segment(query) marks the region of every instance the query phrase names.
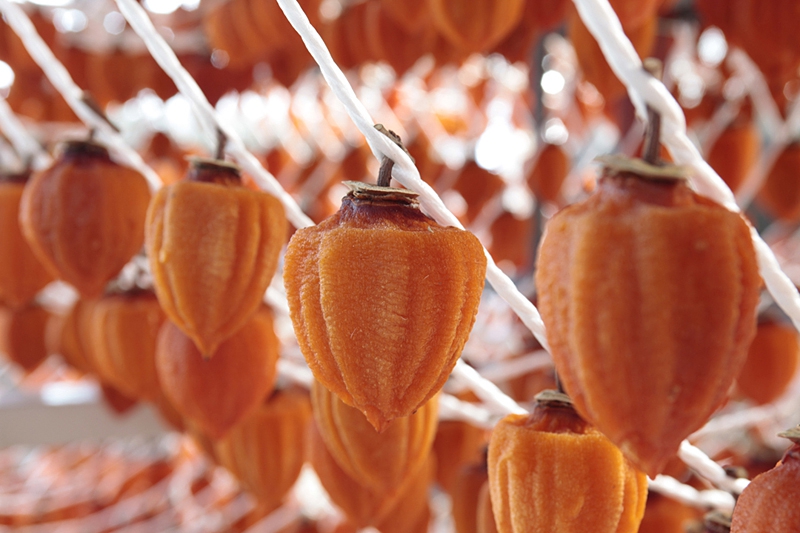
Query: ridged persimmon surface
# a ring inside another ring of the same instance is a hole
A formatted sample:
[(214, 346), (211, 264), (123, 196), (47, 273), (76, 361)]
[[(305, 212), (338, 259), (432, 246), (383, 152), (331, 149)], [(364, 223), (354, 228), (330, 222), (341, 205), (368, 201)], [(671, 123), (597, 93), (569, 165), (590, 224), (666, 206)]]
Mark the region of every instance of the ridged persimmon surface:
[(278, 342), (274, 332), (271, 312), (265, 309), (256, 313), (245, 326), (221, 344), (211, 359), (204, 359), (192, 341), (175, 325), (168, 321), (164, 322), (158, 337), (156, 355), (156, 367), (163, 392), (174, 408), (209, 436), (215, 439), (221, 438), (259, 406), (274, 385), (278, 352)]
[(434, 397), (410, 416), (395, 419), (388, 423), (382, 432), (377, 432), (360, 411), (346, 404), (316, 381), (312, 387), (312, 401), (316, 423), (327, 448), (342, 469), (361, 485), (387, 492), (403, 484), (420, 469), (430, 454), (438, 422), (438, 397)]
[(425, 403), (441, 388), (459, 357), (474, 322), (483, 286), (486, 262), (480, 243), (474, 235), (456, 228), (440, 226), (412, 205), (358, 198), (349, 193), (338, 212), (315, 227), (297, 230), (290, 242), (285, 258), (284, 279), (292, 320), (301, 350), (317, 380), (347, 403), (361, 410), (378, 430), (393, 419), (409, 415)]
[(201, 353), (207, 357), (214, 353), (219, 345), (245, 324), (255, 313), (277, 268), (278, 256), (286, 237), (287, 223), (282, 205), (274, 196), (242, 186), (237, 169), (228, 165), (199, 160), (192, 165), (186, 180), (163, 188), (155, 196), (147, 212), (146, 246), (158, 299), (170, 320), (194, 341)]
[(440, 33), (451, 43), (466, 52), (475, 53), (486, 51), (501, 42), (515, 27), (522, 17), (525, 0), (476, 0), (466, 4), (460, 0), (428, 0), (428, 7), (430, 16)]
[(85, 297), (97, 297), (102, 293), (106, 285), (140, 249), (144, 240), (144, 223), (150, 196), (149, 187), (144, 177), (136, 171), (113, 162), (104, 147), (87, 142), (68, 142), (61, 154), (50, 168), (35, 174), (25, 188), (20, 205), (20, 221), (23, 232), (31, 247), (42, 263), (52, 274), (72, 285)]
[(157, 401), (161, 393), (156, 371), (155, 360), (156, 343), (160, 327), (166, 318), (155, 295), (149, 290), (108, 296), (101, 299), (93, 306), (89, 329), (90, 338), (93, 346), (96, 371), (106, 380), (127, 396), (143, 400)]
[(509, 415), (498, 423), (493, 432), (489, 447), (488, 464), (492, 506), (498, 533), (570, 533), (578, 531), (591, 531), (595, 533), (636, 533), (644, 512), (647, 492), (647, 481), (644, 474), (637, 471), (610, 440), (582, 419), (569, 407), (553, 407), (539, 404), (530, 415)]
[(699, 195), (678, 181), (648, 181), (629, 173), (609, 172), (600, 181), (597, 192), (585, 202), (567, 207), (551, 219), (545, 231), (539, 253), (536, 277), (538, 301), (557, 371), (578, 412), (612, 440), (641, 469), (654, 476), (678, 450), (681, 441), (703, 425), (716, 408), (720, 406), (745, 360), (748, 346), (755, 333), (755, 316), (761, 283), (748, 225), (741, 216)]
[(34, 253), (22, 233), (19, 222), (19, 207), (25, 184), (24, 177), (17, 179), (0, 175), (0, 230), (2, 234), (0, 241), (0, 302), (11, 307), (20, 307), (30, 302), (38, 292), (54, 278), (44, 267)]
[(307, 392), (295, 389), (287, 389), (273, 393), (246, 419), (215, 445), (215, 451), (220, 464), (232, 472), (240, 481), (245, 488), (256, 496), (260, 504), (270, 509), (277, 508), (300, 474), (305, 458), (305, 438), (311, 418), (311, 407)]
[(428, 501), (427, 495), (435, 467), (433, 458), (429, 456), (424, 465), (402, 485), (387, 491), (363, 486), (353, 479), (343, 470), (328, 450), (318, 429), (316, 424), (311, 424), (308, 444), (309, 460), (334, 504), (341, 508), (351, 522), (359, 528), (371, 526), (392, 532), (417, 531), (411, 527), (417, 523)]

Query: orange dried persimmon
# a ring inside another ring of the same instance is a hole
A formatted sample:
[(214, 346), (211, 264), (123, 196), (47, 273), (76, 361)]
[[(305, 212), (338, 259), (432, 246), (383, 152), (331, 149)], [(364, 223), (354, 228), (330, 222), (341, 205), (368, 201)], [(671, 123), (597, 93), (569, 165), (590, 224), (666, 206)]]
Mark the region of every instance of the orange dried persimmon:
[(292, 237), (285, 256), (284, 280), (291, 316), (301, 350), (317, 380), (347, 403), (361, 410), (377, 430), (398, 417), (408, 416), (428, 401), (441, 388), (459, 357), (474, 322), (487, 266), (483, 250), (476, 236), (458, 228), (441, 226), (420, 211), (414, 192), (350, 182), (352, 190), (343, 200), (340, 210), (317, 226), (298, 230)]
[(129, 397), (143, 400), (158, 401), (161, 393), (156, 371), (155, 360), (156, 343), (160, 327), (166, 318), (153, 291), (135, 290), (124, 293), (109, 295), (97, 301), (92, 308), (89, 329), (89, 335), (93, 349), (95, 370), (106, 381)]
[(736, 380), (737, 389), (744, 396), (759, 404), (769, 403), (777, 399), (788, 389), (796, 374), (800, 361), (800, 336), (791, 323), (785, 323), (772, 319), (767, 319), (759, 322), (755, 337), (750, 345), (746, 360)]
[(168, 318), (193, 340), (204, 357), (210, 357), (222, 342), (243, 326), (254, 315), (277, 268), (278, 256), (287, 235), (287, 223), (282, 204), (274, 197), (264, 192), (250, 190), (242, 184), (238, 167), (221, 161), (197, 159), (192, 162), (186, 179), (161, 189), (153, 199), (147, 212), (146, 243), (156, 294)]
[(344, 403), (337, 396), (315, 381), (312, 387), (312, 403), (315, 421), (326, 447), (342, 469), (359, 484), (369, 489), (389, 492), (402, 485), (420, 469), (430, 454), (436, 431), (438, 419), (438, 397), (434, 397), (410, 416), (395, 419), (388, 423), (382, 432), (377, 432), (360, 411)]
[(210, 437), (216, 439), (222, 438), (236, 425), (257, 409), (274, 385), (279, 347), (273, 328), (272, 313), (266, 308), (262, 308), (236, 333), (221, 343), (211, 359), (204, 358), (189, 337), (169, 321), (165, 321), (159, 333), (156, 351), (156, 369), (163, 393), (176, 411)]
[(89, 141), (72, 141), (65, 144), (61, 153), (51, 167), (35, 174), (26, 186), (20, 205), (20, 222), (23, 232), (31, 247), (42, 263), (52, 274), (71, 284), (85, 297), (96, 297), (101, 295), (106, 285), (140, 249), (144, 240), (144, 223), (150, 196), (149, 187), (144, 177), (135, 170), (114, 163), (105, 148)]
[(658, 474), (677, 451), (681, 441), (704, 424), (722, 402), (746, 358), (747, 348), (755, 333), (756, 311), (761, 283), (749, 226), (741, 216), (691, 190), (682, 179), (677, 179), (676, 168), (648, 164), (640, 160), (609, 158), (595, 193), (587, 201), (564, 208), (547, 224), (540, 248), (536, 276), (539, 306), (558, 373), (578, 412), (612, 440), (641, 469), (652, 475)]
[(4, 353), (10, 360), (17, 364), (26, 372), (32, 372), (47, 358), (48, 352), (45, 341), (45, 331), (50, 315), (44, 307), (34, 302), (24, 307), (18, 308), (6, 308), (0, 307), (0, 353)]
[(19, 207), (24, 188), (29, 178), (29, 173), (20, 174), (0, 174), (0, 227), (3, 237), (0, 241), (0, 302), (11, 307), (19, 307), (31, 302), (36, 294), (54, 278), (43, 266), (24, 237), (19, 222)]
[(800, 523), (800, 462), (800, 425), (780, 435), (790, 439), (793, 443), (776, 467), (755, 477), (738, 498), (732, 517), (731, 533), (761, 533), (796, 532)]
[(213, 446), (220, 465), (225, 467), (237, 477), (245, 488), (256, 496), (261, 505), (271, 510), (277, 508), (300, 474), (305, 458), (305, 438), (311, 418), (311, 407), (307, 392), (296, 389), (285, 389), (274, 392), (248, 417)]
[(538, 396), (534, 411), (528, 415), (509, 415), (497, 424), (491, 438), (488, 457), (489, 484), (495, 521), (498, 533), (565, 533), (590, 530), (594, 533), (636, 533), (644, 512), (647, 492), (647, 477), (635, 469), (614, 444), (599, 431), (583, 420), (572, 408), (568, 396), (547, 390)]

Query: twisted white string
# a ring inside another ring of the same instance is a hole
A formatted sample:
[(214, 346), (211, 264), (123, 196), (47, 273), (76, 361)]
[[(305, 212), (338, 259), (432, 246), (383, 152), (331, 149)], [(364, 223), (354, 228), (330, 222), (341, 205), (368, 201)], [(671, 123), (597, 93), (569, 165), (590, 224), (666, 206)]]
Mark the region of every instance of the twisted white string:
[(225, 149), (242, 168), (246, 172), (251, 176), (261, 188), (279, 199), (283, 205), (288, 219), (297, 229), (313, 225), (313, 221), (303, 212), (294, 200), (262, 165), (256, 156), (248, 151), (238, 133), (221, 119), (202, 91), (197, 83), (181, 64), (174, 51), (157, 31), (143, 7), (134, 0), (115, 0), (120, 11), (137, 34), (141, 37), (150, 53), (167, 75), (171, 78), (182, 95), (188, 99), (206, 130), (206, 136), (213, 136), (217, 129), (221, 130), (227, 138)]
[(39, 170), (46, 167), (52, 163), (52, 159), (48, 153), (28, 131), (11, 108), (5, 98), (0, 98), (0, 130), (11, 143), (18, 155), (24, 160), (30, 160), (32, 168)]
[(662, 475), (658, 475), (655, 479), (648, 479), (648, 486), (649, 490), (668, 496), (686, 505), (702, 509), (712, 508), (725, 512), (732, 512), (735, 502), (734, 497), (728, 492), (721, 490), (698, 490), (671, 477)]
[(110, 148), (112, 153), (142, 174), (147, 180), (152, 190), (158, 189), (161, 185), (161, 179), (155, 171), (147, 165), (138, 153), (129, 146), (117, 131), (82, 100), (83, 92), (75, 83), (69, 73), (39, 35), (29, 18), (19, 6), (10, 0), (0, 0), (0, 8), (8, 24), (20, 38), (29, 54), (42, 69), (48, 79), (64, 98), (69, 106), (85, 124), (96, 131), (100, 140)]

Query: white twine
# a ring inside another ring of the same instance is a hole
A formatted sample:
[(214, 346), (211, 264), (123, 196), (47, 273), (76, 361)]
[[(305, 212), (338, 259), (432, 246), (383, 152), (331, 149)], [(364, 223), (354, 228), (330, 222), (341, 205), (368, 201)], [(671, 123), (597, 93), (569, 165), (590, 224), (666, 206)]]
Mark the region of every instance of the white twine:
[(100, 141), (107, 145), (119, 159), (139, 172), (146, 178), (152, 190), (158, 189), (161, 185), (161, 179), (155, 171), (147, 165), (138, 153), (130, 147), (115, 129), (82, 100), (83, 92), (75, 83), (67, 70), (56, 57), (38, 33), (27, 15), (19, 6), (10, 0), (0, 0), (0, 8), (8, 24), (20, 38), (29, 54), (42, 69), (48, 79), (63, 97), (74, 112), (85, 124), (96, 131)]
[(0, 98), (0, 130), (10, 142), (19, 156), (23, 159), (23, 165), (26, 161), (30, 161), (32, 168), (36, 170), (42, 169), (48, 166), (52, 163), (52, 159), (47, 152), (33, 136), (23, 124), (11, 108), (5, 98)]
[(481, 376), (475, 369), (459, 358), (452, 373), (452, 378), (468, 386), (488, 408), (503, 414), (526, 414), (529, 413), (515, 401), (500, 390), (495, 384)]
[(710, 458), (698, 448), (684, 440), (679, 448), (678, 455), (682, 461), (699, 475), (709, 481), (716, 486), (733, 494), (740, 494), (747, 486), (751, 482), (747, 479), (735, 479), (731, 477), (725, 472), (724, 468)]
[(182, 95), (188, 99), (204, 127), (206, 136), (213, 136), (218, 128), (227, 138), (225, 149), (238, 165), (254, 179), (260, 188), (278, 198), (284, 206), (287, 218), (296, 228), (312, 226), (313, 222), (300, 208), (294, 200), (262, 165), (256, 156), (248, 151), (238, 133), (221, 119), (202, 91), (197, 83), (181, 64), (173, 50), (155, 28), (144, 8), (134, 0), (115, 0), (120, 11), (137, 34), (141, 37), (150, 53), (167, 75), (171, 78)]
[(456, 420), (466, 422), (485, 429), (492, 430), (498, 418), (491, 413), (477, 404), (463, 401), (447, 393), (440, 393), (439, 398), (439, 416), (440, 420)]
[(648, 479), (648, 486), (649, 490), (669, 497), (686, 505), (702, 509), (712, 508), (725, 512), (732, 512), (735, 502), (734, 497), (728, 492), (721, 490), (704, 490), (700, 491), (689, 485), (684, 484), (669, 476), (659, 475), (654, 479)]

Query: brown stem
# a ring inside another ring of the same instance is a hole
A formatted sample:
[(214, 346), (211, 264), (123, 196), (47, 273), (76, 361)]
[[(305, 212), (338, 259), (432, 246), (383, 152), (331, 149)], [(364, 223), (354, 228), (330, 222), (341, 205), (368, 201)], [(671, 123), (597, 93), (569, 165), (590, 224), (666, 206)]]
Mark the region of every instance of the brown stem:
[[(381, 164), (377, 181), (377, 185), (381, 187), (389, 187), (390, 185), (392, 174), (392, 169), (395, 162), (388, 157), (384, 157)], [(381, 124), (374, 124), (375, 129), (387, 136), (405, 152), (410, 155), (408, 151), (403, 144), (401, 138), (393, 131), (386, 128)]]
[(390, 184), (392, 176), (392, 169), (394, 165), (394, 161), (387, 157), (384, 157), (379, 170), (377, 181), (377, 185), (380, 187), (390, 187)]
[(644, 161), (655, 166), (658, 162), (660, 147), (660, 114), (655, 111), (652, 107), (648, 106), (647, 109), (648, 119), (643, 156)]
[[(648, 122), (645, 137), (645, 144), (643, 152), (643, 160), (652, 165), (657, 165), (659, 161), (660, 145), (660, 129), (661, 121), (660, 114), (653, 108), (648, 105), (647, 108)], [(660, 80), (662, 76), (663, 66), (660, 60), (653, 58), (647, 58), (644, 62), (644, 67), (646, 71)]]
[[(119, 128), (112, 122), (110, 120), (97, 102), (91, 94), (91, 93), (84, 91), (81, 96), (81, 101), (85, 104), (98, 116), (110, 126), (115, 132), (120, 133)], [(94, 128), (90, 132), (90, 139), (92, 139), (94, 135)]]
[(224, 160), (224, 153), (227, 142), (227, 137), (220, 127), (216, 128), (217, 140), (217, 147), (215, 155), (215, 159), (220, 160)]

